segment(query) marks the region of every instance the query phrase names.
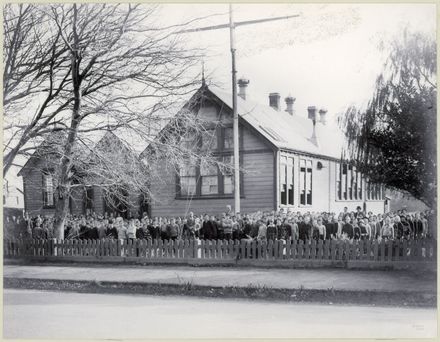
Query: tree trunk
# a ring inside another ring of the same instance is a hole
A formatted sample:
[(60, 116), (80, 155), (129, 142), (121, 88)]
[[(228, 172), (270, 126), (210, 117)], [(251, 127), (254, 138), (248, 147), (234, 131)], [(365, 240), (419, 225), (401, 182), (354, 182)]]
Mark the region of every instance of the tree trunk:
[[(65, 190), (63, 194), (60, 187), (57, 192), (56, 207), (55, 211), (54, 226), (55, 237), (62, 240), (65, 238), (64, 234), (64, 230), (65, 222), (66, 218), (69, 213), (69, 192)], [(65, 187), (62, 188), (66, 189)]]
[(73, 6), (73, 41), (71, 53), (72, 55), (72, 77), (74, 101), (73, 102), (72, 117), (69, 131), (64, 149), (64, 154), (61, 160), (61, 165), (59, 179), (58, 189), (57, 193), (61, 195), (57, 199), (57, 203), (55, 213), (55, 234), (58, 239), (64, 239), (64, 224), (69, 211), (69, 202), (71, 182), (72, 162), (71, 158), (73, 149), (77, 139), (77, 135), (81, 117), (80, 115), (81, 99), (81, 94), (80, 90), (81, 86), (80, 67), (80, 63), (81, 59), (78, 52), (79, 41), (76, 29), (77, 19), (77, 7), (75, 3)]

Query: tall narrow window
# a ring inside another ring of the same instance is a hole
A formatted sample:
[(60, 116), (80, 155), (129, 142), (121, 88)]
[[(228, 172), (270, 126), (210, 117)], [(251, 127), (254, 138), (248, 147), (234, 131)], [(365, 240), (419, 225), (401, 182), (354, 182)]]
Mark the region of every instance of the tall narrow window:
[(179, 172), (180, 178), (180, 191), (181, 195), (185, 195), (186, 196), (191, 195), (195, 195), (197, 186), (196, 185), (196, 167), (192, 165), (191, 164), (190, 166), (188, 162), (184, 164), (180, 168)]
[(369, 180), (366, 180), (366, 186), (367, 200), (371, 200), (371, 184)]
[(349, 199), (347, 197), (347, 164), (342, 164), (342, 189), (343, 199), (345, 200)]
[(353, 199), (357, 200), (358, 198), (358, 173), (355, 166), (353, 166)]
[(87, 187), (85, 193), (85, 210), (86, 212), (90, 212), (93, 211), (93, 205), (94, 191), (93, 187)]
[(233, 156), (227, 156), (223, 157), (223, 162), (225, 165), (229, 165), (229, 167), (223, 168), (222, 172), (223, 178), (223, 193), (226, 194), (232, 194), (234, 191), (233, 170), (232, 168), (234, 164), (234, 160)]
[(50, 174), (44, 173), (43, 176), (43, 206), (46, 207), (53, 207), (54, 205), (54, 191), (53, 176)]
[(361, 174), (359, 172), (359, 181), (358, 196), (359, 199), (362, 200), (362, 192), (363, 178)]
[(218, 174), (217, 165), (213, 164), (201, 163), (200, 171), (201, 181), (201, 194), (203, 195), (218, 194)]
[(307, 205), (311, 205), (312, 203), (312, 161), (310, 160), (308, 160), (306, 164), (307, 164), (306, 186), (307, 195), (306, 199), (306, 203)]
[(280, 190), (281, 204), (283, 205), (287, 205), (287, 157), (283, 156), (281, 157), (280, 166)]
[(290, 157), (288, 158), (287, 173), (287, 179), (289, 180), (288, 185), (288, 204), (290, 205), (294, 205), (294, 158)]
[(352, 166), (353, 165), (347, 165), (347, 196), (349, 200), (351, 200), (353, 199), (353, 195), (352, 191), (353, 187)]
[(301, 159), (300, 160), (300, 177), (299, 181), (300, 199), (300, 204), (305, 206), (306, 202), (306, 164), (305, 160)]
[(223, 144), (224, 149), (232, 149), (233, 147), (233, 128), (229, 127), (225, 128), (224, 129), (224, 146)]
[(336, 187), (337, 199), (340, 200), (342, 199), (341, 182), (341, 165), (340, 163), (336, 163)]

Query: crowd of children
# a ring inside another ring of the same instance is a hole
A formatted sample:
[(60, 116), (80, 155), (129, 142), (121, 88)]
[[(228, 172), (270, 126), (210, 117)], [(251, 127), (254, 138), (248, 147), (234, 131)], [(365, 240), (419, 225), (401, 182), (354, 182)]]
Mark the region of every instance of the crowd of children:
[[(190, 212), (187, 217), (150, 217), (145, 213), (139, 218), (126, 219), (112, 214), (101, 216), (92, 213), (86, 216), (69, 216), (65, 222), (64, 239), (161, 239), (166, 240), (189, 239), (205, 239), (209, 240), (222, 239), (290, 240), (314, 240), (345, 239), (351, 240), (364, 239), (383, 239), (392, 240), (407, 239), (436, 238), (434, 219), (433, 211), (407, 213), (405, 209), (395, 212), (383, 214), (364, 213), (359, 206), (355, 211), (349, 212), (347, 208), (339, 214), (326, 212), (316, 213), (304, 213), (289, 211), (258, 212), (246, 214), (233, 214), (229, 206), (226, 211), (219, 217), (214, 215), (203, 215), (197, 216)], [(31, 218), (25, 215), (25, 218), (14, 218), (13, 236), (23, 238), (48, 239), (56, 237), (53, 218), (37, 216)]]

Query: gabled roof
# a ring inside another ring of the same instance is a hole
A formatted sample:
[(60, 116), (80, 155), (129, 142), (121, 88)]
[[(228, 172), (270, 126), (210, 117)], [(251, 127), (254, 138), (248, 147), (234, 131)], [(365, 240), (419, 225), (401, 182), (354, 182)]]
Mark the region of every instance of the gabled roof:
[[(77, 147), (78, 151), (81, 151), (82, 157), (86, 157), (97, 147), (105, 141), (111, 141), (115, 143), (120, 142), (129, 153), (133, 152), (137, 157), (145, 144), (145, 142), (141, 140), (137, 140), (131, 135), (126, 137), (121, 131), (112, 131), (100, 130), (98, 131), (82, 132), (77, 135), (78, 142)], [(40, 145), (17, 174), (19, 176), (21, 176), (25, 170), (33, 166), (40, 157), (39, 155), (43, 156), (58, 148), (64, 144), (65, 138), (65, 133), (61, 131), (47, 136), (45, 140)]]
[[(317, 122), (315, 128), (318, 141), (318, 145), (314, 144), (311, 139), (313, 128), (313, 124), (311, 120), (306, 117), (295, 114), (292, 115), (282, 110), (278, 111), (268, 105), (264, 105), (250, 100), (238, 97), (237, 106), (237, 110), (239, 117), (245, 121), (279, 149), (283, 149), (301, 152), (334, 159), (340, 159), (343, 148), (344, 138), (342, 131), (336, 125), (331, 122), (324, 124)], [(210, 86), (208, 90), (220, 100), (232, 109), (232, 95), (218, 88)]]

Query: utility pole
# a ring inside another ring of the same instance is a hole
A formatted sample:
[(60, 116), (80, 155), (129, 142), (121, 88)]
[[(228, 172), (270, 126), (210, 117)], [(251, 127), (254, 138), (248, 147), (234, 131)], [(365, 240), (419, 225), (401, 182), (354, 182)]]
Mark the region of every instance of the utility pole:
[(299, 15), (293, 15), (260, 19), (237, 22), (234, 22), (233, 17), (233, 11), (232, 4), (229, 4), (229, 24), (223, 24), (198, 28), (192, 29), (181, 30), (175, 33), (189, 33), (212, 30), (227, 28), (230, 30), (230, 45), (232, 68), (232, 89), (233, 123), (233, 138), (234, 180), (234, 209), (235, 213), (240, 212), (240, 174), (239, 151), (239, 124), (237, 106), (237, 94), (236, 73), (237, 75), (235, 52), (236, 52), (235, 43), (235, 28), (239, 26), (262, 23), (272, 21), (290, 19), (290, 18), (299, 17)]
[(236, 78), (235, 51), (235, 30), (233, 17), (232, 4), (229, 4), (229, 15), (230, 37), (230, 47), (232, 63), (232, 93), (233, 115), (233, 139), (234, 173), (234, 210), (236, 214), (240, 211), (240, 173), (239, 166), (240, 168), (239, 157), (239, 126), (237, 106), (237, 93)]

